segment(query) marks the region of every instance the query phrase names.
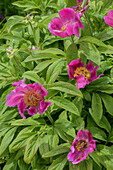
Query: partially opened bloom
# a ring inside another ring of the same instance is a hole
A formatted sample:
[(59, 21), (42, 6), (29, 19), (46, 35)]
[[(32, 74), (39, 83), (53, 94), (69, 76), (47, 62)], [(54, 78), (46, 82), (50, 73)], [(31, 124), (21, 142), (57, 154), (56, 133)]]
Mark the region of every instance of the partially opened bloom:
[(106, 24), (112, 27), (113, 27), (113, 10), (110, 10), (107, 15), (108, 16), (104, 16), (104, 20)]
[(78, 37), (80, 37), (79, 32), (79, 28), (85, 29), (84, 28), (84, 26), (83, 26), (78, 13), (75, 14), (74, 10), (70, 8), (66, 8), (62, 9), (59, 13), (60, 18), (58, 17), (53, 18), (49, 25), (49, 30), (53, 35), (63, 37), (63, 38), (65, 37), (69, 37), (74, 34)]
[[(31, 50), (35, 50), (35, 47), (36, 46), (32, 46)], [(39, 50), (40, 48), (39, 46), (36, 50)]]
[(84, 68), (84, 63), (81, 62), (81, 58), (77, 59), (79, 60), (74, 60), (69, 63), (68, 66), (68, 70), (69, 78), (72, 79), (76, 79), (77, 83), (78, 89), (83, 88), (84, 88), (86, 84), (88, 84), (93, 81), (97, 79), (102, 75), (104, 74), (100, 74), (98, 77), (96, 71), (99, 67), (99, 66), (94, 67), (93, 65), (93, 61), (89, 62)]
[(81, 127), (77, 134), (77, 138), (75, 138), (70, 149), (71, 149), (71, 152), (68, 153), (67, 158), (70, 161), (72, 161), (72, 164), (76, 164), (83, 160), (87, 157), (89, 153), (94, 151), (95, 148), (96, 150), (95, 139), (94, 141), (92, 135), (89, 130), (85, 129), (84, 132), (80, 129), (82, 129)]
[(82, 6), (83, 0), (76, 0), (76, 6), (72, 6), (71, 8), (76, 12), (74, 13), (78, 13), (80, 17), (82, 16), (85, 11), (87, 11), (88, 5), (90, 0), (88, 0), (86, 5), (83, 9)]
[(45, 102), (44, 100), (44, 96), (47, 96), (48, 94), (47, 90), (39, 83), (29, 84), (28, 85), (24, 83), (25, 81), (25, 79), (22, 80), (17, 82), (16, 82), (11, 85), (16, 86), (17, 86), (16, 88), (9, 93), (6, 99), (6, 102), (9, 107), (15, 107), (17, 104), (20, 115), (23, 117), (24, 120), (26, 118), (24, 114), (25, 111), (27, 111), (29, 115), (34, 116), (32, 115), (37, 114), (37, 110), (38, 110), (40, 115), (44, 113), (43, 112), (47, 110), (47, 109), (51, 104), (51, 102)]

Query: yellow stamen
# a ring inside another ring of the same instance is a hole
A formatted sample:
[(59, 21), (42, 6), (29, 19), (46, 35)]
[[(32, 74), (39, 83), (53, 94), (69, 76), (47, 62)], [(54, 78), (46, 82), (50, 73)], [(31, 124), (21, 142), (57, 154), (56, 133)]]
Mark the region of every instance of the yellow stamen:
[(83, 75), (85, 79), (90, 79), (91, 75), (89, 70), (88, 70), (84, 67), (77, 67), (77, 69), (73, 72), (75, 72), (74, 77), (81, 75)]
[(40, 102), (41, 98), (40, 94), (39, 94), (33, 90), (29, 90), (25, 92), (24, 97), (24, 102), (29, 106), (36, 107), (39, 102)]
[(87, 148), (88, 147), (87, 142), (84, 140), (80, 140), (75, 147), (78, 151), (84, 151), (86, 147)]
[(67, 25), (63, 25), (61, 28), (61, 31), (66, 31)]

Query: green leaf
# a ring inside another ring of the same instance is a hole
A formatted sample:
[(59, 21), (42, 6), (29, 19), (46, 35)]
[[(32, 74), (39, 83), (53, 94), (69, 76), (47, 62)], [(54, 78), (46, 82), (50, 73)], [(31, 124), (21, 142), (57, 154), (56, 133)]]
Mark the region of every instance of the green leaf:
[(16, 138), (11, 144), (9, 147), (9, 149), (11, 153), (16, 151), (26, 145), (28, 141), (29, 141), (32, 137), (33, 139), (36, 134), (35, 132), (35, 134), (32, 132), (28, 133), (25, 133), (16, 137)]
[(65, 165), (67, 161), (67, 155), (63, 155), (61, 156), (54, 161), (49, 167), (48, 170), (63, 170)]
[(71, 94), (77, 96), (83, 97), (83, 96), (80, 90), (78, 90), (78, 88), (70, 83), (65, 82), (61, 81), (55, 83), (51, 86), (49, 86), (49, 89), (52, 89), (57, 90)]
[(28, 170), (29, 169), (29, 165), (28, 165), (24, 162), (22, 158), (21, 157), (18, 161), (18, 165), (20, 170)]
[(15, 24), (11, 27), (10, 32), (16, 29), (21, 28), (26, 26), (25, 23), (17, 23)]
[(36, 45), (39, 45), (40, 37), (40, 31), (39, 27), (36, 27), (34, 30), (34, 38)]
[(90, 157), (92, 157), (93, 161), (95, 161), (99, 166), (100, 167), (101, 167), (99, 157), (96, 152), (97, 151), (92, 151), (94, 152), (89, 153)]
[(73, 60), (77, 60), (78, 58), (78, 52), (77, 47), (75, 43), (71, 44), (68, 48), (66, 52), (66, 59), (68, 64)]
[(48, 136), (45, 134), (41, 134), (39, 137), (39, 151), (41, 155), (43, 155), (47, 152), (49, 152), (49, 145)]
[(56, 132), (55, 129), (56, 128), (50, 127), (52, 128), (48, 129), (47, 135), (49, 143), (49, 146), (50, 150), (51, 150), (57, 147), (59, 142), (59, 137)]
[(4, 152), (11, 142), (14, 136), (17, 129), (17, 127), (13, 127), (15, 128), (10, 129), (5, 135), (2, 140), (0, 147), (0, 154), (1, 156), (3, 152)]
[(54, 58), (58, 59), (62, 57), (60, 56), (55, 55), (57, 54), (47, 53), (34, 53), (36, 54), (32, 54), (32, 56), (28, 56), (24, 61), (24, 62), (35, 61), (42, 59), (46, 59), (51, 58), (53, 59)]
[(59, 96), (54, 96), (56, 97), (52, 97), (54, 98), (52, 99), (56, 105), (74, 114), (78, 116), (80, 116), (80, 114), (77, 108), (74, 104), (75, 103), (73, 103), (70, 101), (64, 98)]
[(24, 0), (25, 1), (17, 1), (11, 4), (18, 6), (18, 7), (29, 8), (36, 8), (36, 4), (32, 1), (28, 1)]
[(106, 109), (109, 113), (110, 114), (113, 116), (113, 108), (112, 110), (113, 102), (113, 97), (109, 95), (105, 94), (102, 94), (101, 92), (100, 97), (101, 97), (106, 108)]
[(62, 144), (57, 147), (54, 149), (48, 152), (47, 152), (43, 155), (42, 156), (43, 158), (50, 157), (61, 154), (66, 153), (70, 151), (69, 144), (67, 143), (63, 144)]
[(105, 141), (107, 140), (107, 137), (104, 131), (96, 127), (87, 127), (87, 129), (89, 129), (93, 137), (94, 137), (100, 140)]
[(76, 6), (76, 1), (75, 0), (71, 0), (70, 2), (70, 0), (66, 0), (67, 7), (74, 6)]
[(29, 125), (33, 126), (31, 125), (35, 126), (39, 126), (40, 128), (40, 123), (37, 121), (30, 118), (27, 119), (23, 120), (25, 119), (20, 119), (13, 121), (11, 125), (14, 126), (25, 126)]
[(36, 137), (31, 138), (27, 144), (25, 150), (24, 157), (24, 161), (28, 164), (31, 162), (38, 149), (39, 145), (39, 140), (38, 136), (34, 136)]
[(80, 45), (81, 52), (88, 58), (86, 59), (88, 59), (94, 62), (99, 65), (100, 63), (100, 54), (95, 45), (93, 44), (88, 43), (86, 42), (82, 42)]
[(98, 155), (101, 163), (104, 167), (105, 166), (106, 169), (108, 170), (112, 170), (113, 168), (113, 148), (112, 147), (104, 146), (102, 147), (104, 148), (99, 151), (101, 152), (97, 152)]
[(14, 155), (9, 158), (11, 159), (8, 159), (4, 167), (3, 166), (3, 170), (17, 170), (17, 161), (15, 159), (15, 155)]
[(92, 100), (92, 114), (91, 115), (93, 119), (94, 119), (96, 123), (99, 123), (101, 119), (103, 114), (103, 110), (102, 103), (100, 96), (96, 93), (93, 93)]
[(105, 30), (99, 33), (97, 37), (99, 40), (104, 41), (108, 40), (112, 38), (113, 38), (113, 30), (111, 29), (105, 29)]
[(95, 45), (105, 47), (107, 46), (101, 41), (93, 37), (89, 36), (85, 36), (81, 38), (80, 38), (77, 43), (81, 43), (80, 44), (83, 42), (87, 43), (88, 42), (93, 44), (97, 44)]
[(20, 16), (16, 16), (15, 14), (15, 16), (11, 16), (8, 20), (4, 25), (2, 29), (1, 28), (1, 33), (2, 33), (11, 26), (25, 19), (23, 18), (25, 17)]
[(109, 122), (105, 116), (102, 116), (102, 118), (99, 123), (98, 126), (100, 126), (100, 127), (105, 129), (109, 134), (111, 130), (110, 122), (109, 124)]
[(33, 81), (37, 83), (39, 83), (43, 84), (43, 82), (41, 78), (33, 71), (28, 71), (24, 73), (23, 76), (23, 77)]
[(42, 71), (43, 70), (52, 63), (55, 61), (53, 60), (46, 60), (42, 62), (41, 62), (34, 68), (34, 72), (36, 72), (37, 73)]
[(60, 73), (61, 73), (62, 69), (63, 68), (65, 63), (64, 60), (60, 59), (58, 60), (49, 66), (48, 71), (47, 69), (46, 79), (46, 83), (50, 84), (54, 82), (57, 78)]
[(73, 164), (70, 162), (69, 161), (69, 166), (71, 170), (93, 170), (93, 163), (92, 159), (91, 159), (87, 157), (87, 158), (78, 164)]
[(104, 85), (99, 87), (98, 89), (97, 87), (97, 91), (103, 92), (104, 93), (113, 94), (113, 85), (111, 85), (107, 84), (109, 85)]
[(41, 53), (39, 54), (44, 53), (50, 53), (54, 54), (58, 55), (56, 54), (60, 55), (65, 56), (65, 52), (57, 48), (49, 48), (47, 49), (46, 49), (38, 51), (38, 53)]

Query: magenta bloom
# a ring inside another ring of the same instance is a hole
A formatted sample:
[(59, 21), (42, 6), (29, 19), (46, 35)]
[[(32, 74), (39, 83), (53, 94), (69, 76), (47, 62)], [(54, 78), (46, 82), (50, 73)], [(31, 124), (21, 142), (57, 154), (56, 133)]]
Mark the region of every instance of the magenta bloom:
[[(36, 46), (32, 46), (31, 50), (35, 50), (35, 47)], [(39, 50), (40, 48), (39, 46), (36, 50)]]
[(82, 129), (81, 127), (77, 134), (77, 138), (75, 138), (70, 149), (71, 149), (71, 152), (68, 153), (67, 158), (70, 161), (72, 161), (72, 164), (76, 164), (83, 160), (87, 157), (90, 152), (93, 152), (94, 149), (96, 149), (95, 143), (95, 139), (94, 141), (92, 135), (89, 130), (85, 129), (84, 132), (80, 129)]
[(112, 27), (113, 27), (113, 10), (110, 10), (107, 15), (108, 16), (104, 16), (104, 20), (106, 24)]
[(24, 118), (23, 119), (27, 118), (24, 115), (24, 111), (28, 111), (28, 114), (32, 116), (35, 114), (37, 114), (37, 110), (38, 110), (40, 115), (44, 113), (43, 112), (47, 110), (47, 109), (51, 104), (51, 102), (45, 102), (44, 100), (44, 96), (47, 96), (48, 94), (47, 90), (39, 83), (29, 84), (28, 85), (24, 83), (25, 81), (25, 79), (22, 80), (17, 82), (16, 82), (11, 85), (16, 86), (17, 86), (14, 90), (9, 93), (6, 99), (6, 102), (9, 107), (15, 107), (17, 104), (20, 115)]
[(74, 34), (78, 37), (80, 37), (79, 32), (79, 28), (85, 29), (84, 28), (84, 26), (83, 26), (78, 13), (75, 14), (74, 10), (70, 8), (66, 8), (62, 9), (59, 13), (60, 18), (58, 17), (53, 18), (49, 25), (49, 30), (53, 35), (63, 37), (63, 38), (65, 37), (69, 37)]
[(100, 67), (98, 66), (94, 67), (92, 63), (93, 63), (93, 61), (89, 62), (84, 68), (84, 63), (81, 62), (81, 58), (77, 59), (79, 60), (74, 60), (69, 63), (68, 66), (69, 67), (68, 70), (69, 78), (72, 79), (76, 79), (77, 83), (78, 89), (83, 88), (84, 88), (86, 84), (88, 84), (93, 81), (97, 79), (102, 75), (104, 74), (100, 74), (97, 78), (97, 75), (96, 70)]
[(87, 11), (88, 5), (90, 0), (88, 0), (86, 5), (83, 9), (82, 6), (83, 0), (76, 0), (76, 6), (72, 6), (71, 8), (76, 12), (74, 13), (78, 13), (80, 17), (84, 14), (85, 11)]

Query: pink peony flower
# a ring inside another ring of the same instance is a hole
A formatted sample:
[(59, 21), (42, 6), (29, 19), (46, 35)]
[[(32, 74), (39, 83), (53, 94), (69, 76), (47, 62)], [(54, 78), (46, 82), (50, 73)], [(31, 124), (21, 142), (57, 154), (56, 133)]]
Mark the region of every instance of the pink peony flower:
[(75, 14), (74, 10), (70, 8), (66, 8), (62, 9), (59, 13), (60, 18), (58, 17), (53, 18), (51, 22), (49, 24), (49, 30), (53, 35), (63, 37), (63, 38), (65, 37), (69, 37), (73, 34), (74, 34), (78, 37), (80, 37), (79, 32), (79, 28), (85, 29), (84, 28), (84, 26), (83, 26), (78, 13)]
[[(36, 46), (32, 46), (31, 50), (35, 50), (35, 47)], [(39, 46), (36, 50), (39, 50), (40, 48)]]
[(93, 152), (94, 149), (96, 149), (95, 143), (95, 139), (94, 141), (92, 135), (89, 130), (85, 129), (84, 132), (80, 129), (82, 129), (81, 127), (77, 134), (77, 138), (75, 138), (70, 149), (71, 149), (71, 152), (68, 153), (67, 158), (70, 161), (72, 161), (72, 164), (76, 164), (83, 160), (87, 157), (90, 152)]
[(84, 14), (85, 11), (87, 11), (88, 5), (90, 0), (88, 0), (86, 5), (83, 9), (82, 6), (83, 0), (76, 0), (76, 6), (72, 6), (71, 8), (76, 12), (74, 13), (78, 13), (80, 17)]
[(76, 79), (77, 83), (78, 89), (83, 88), (84, 88), (86, 84), (88, 84), (93, 81), (97, 79), (102, 75), (104, 74), (100, 74), (97, 78), (97, 75), (96, 70), (100, 67), (98, 66), (94, 67), (92, 63), (94, 62), (92, 60), (90, 63), (86, 64), (85, 68), (84, 66), (84, 63), (81, 62), (81, 58), (77, 59), (79, 60), (74, 60), (69, 63), (68, 66), (68, 70), (69, 78), (72, 79)]
[(106, 24), (112, 27), (113, 27), (113, 10), (110, 10), (107, 15), (108, 16), (104, 16), (104, 20)]
[(24, 111), (28, 111), (28, 114), (32, 116), (35, 114), (37, 114), (37, 108), (41, 116), (45, 110), (46, 112), (47, 108), (51, 105), (51, 102), (45, 102), (44, 100), (44, 96), (47, 96), (48, 94), (47, 90), (39, 83), (29, 84), (28, 85), (24, 83), (25, 81), (25, 79), (22, 80), (17, 82), (16, 82), (11, 85), (16, 86), (18, 86), (7, 95), (6, 102), (9, 107), (15, 107), (17, 104), (20, 115), (24, 118), (22, 119), (26, 119), (26, 117), (24, 115)]

